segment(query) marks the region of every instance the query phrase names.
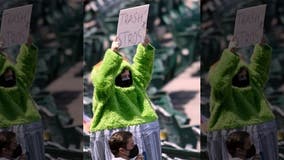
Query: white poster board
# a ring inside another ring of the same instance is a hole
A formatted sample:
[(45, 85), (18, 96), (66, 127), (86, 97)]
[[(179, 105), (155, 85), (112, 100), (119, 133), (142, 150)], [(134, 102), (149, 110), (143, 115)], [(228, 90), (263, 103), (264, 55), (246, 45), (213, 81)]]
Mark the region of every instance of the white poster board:
[(119, 48), (122, 48), (139, 44), (141, 42), (143, 42), (146, 35), (147, 19), (148, 18), (149, 4), (145, 5), (144, 5), (136, 7), (120, 10), (118, 24), (117, 30), (117, 34), (118, 40), (120, 44)]
[(18, 7), (5, 10), (4, 10), (1, 22), (1, 28), (0, 39), (3, 43), (3, 48), (4, 48), (15, 45), (24, 43), (27, 41), (29, 34), (30, 23), (32, 10), (32, 5), (26, 5), (24, 6)]
[(263, 29), (265, 16), (266, 8), (266, 4), (253, 7), (238, 10), (235, 22), (234, 35), (236, 39), (237, 43), (237, 48), (244, 47), (257, 43), (261, 42), (261, 41), (263, 34)]

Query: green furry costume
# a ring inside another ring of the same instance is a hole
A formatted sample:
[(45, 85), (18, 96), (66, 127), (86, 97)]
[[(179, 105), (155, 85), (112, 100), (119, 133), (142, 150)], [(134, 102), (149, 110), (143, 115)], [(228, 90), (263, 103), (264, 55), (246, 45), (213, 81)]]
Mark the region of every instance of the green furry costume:
[[(211, 114), (208, 125), (208, 130), (211, 131), (226, 129), (239, 128), (245, 126), (263, 123), (275, 119), (274, 115), (270, 109), (269, 104), (264, 95), (263, 90), (265, 84), (268, 79), (272, 51), (271, 47), (267, 45), (263, 46), (257, 44), (254, 49), (254, 51), (249, 64), (245, 64), (239, 57), (231, 52), (227, 49), (225, 50), (216, 66), (211, 68), (209, 74), (209, 82), (211, 86), (210, 109)], [(248, 67), (249, 81), (249, 86), (243, 88), (232, 86), (232, 79), (237, 73), (242, 66)]]
[(9, 127), (14, 125), (25, 124), (37, 121), (41, 119), (41, 118), (36, 108), (34, 101), (29, 93), (29, 89), (32, 85), (36, 68), (37, 62), (37, 49), (34, 45), (29, 46), (25, 45), (21, 45), (20, 52), (16, 60), (17, 64), (12, 64), (7, 58), (0, 53), (0, 76), (4, 73), (7, 68), (11, 68), (14, 72), (16, 77), (16, 85), (12, 87), (7, 87), (0, 86), (0, 128)]
[[(98, 69), (94, 68), (91, 74), (93, 85), (95, 86), (93, 98), (93, 111), (94, 115), (91, 123), (90, 130), (92, 132), (108, 129), (123, 128), (129, 126), (137, 125), (155, 121), (157, 120), (157, 116), (151, 105), (150, 101), (146, 93), (146, 89), (151, 79), (154, 56), (154, 48), (150, 45), (145, 46), (139, 44), (133, 60), (135, 62), (131, 65), (127, 62), (117, 53), (109, 49), (106, 52), (102, 63)], [(115, 85), (115, 78), (121, 73), (124, 68), (129, 69), (132, 73), (133, 84), (129, 87), (123, 88)]]

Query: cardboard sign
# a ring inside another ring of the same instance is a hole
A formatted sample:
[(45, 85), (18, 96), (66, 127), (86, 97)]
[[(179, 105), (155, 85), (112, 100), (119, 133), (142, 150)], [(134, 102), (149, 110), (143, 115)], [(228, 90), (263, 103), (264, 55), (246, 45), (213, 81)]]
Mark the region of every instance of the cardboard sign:
[(1, 28), (0, 39), (3, 43), (3, 48), (4, 48), (15, 45), (24, 43), (27, 41), (29, 33), (31, 15), (32, 9), (32, 5), (26, 5), (24, 6), (18, 7), (5, 10), (4, 10), (2, 18)]
[(149, 8), (149, 4), (145, 5), (126, 9), (120, 10), (118, 23), (117, 32), (117, 36), (120, 44), (120, 48), (136, 45), (141, 42), (143, 42), (146, 35), (147, 20)]
[(237, 48), (244, 47), (257, 43), (261, 42), (261, 41), (263, 34), (264, 19), (265, 17), (266, 5), (261, 5), (253, 7), (238, 10), (235, 22), (234, 35), (236, 39), (237, 43)]

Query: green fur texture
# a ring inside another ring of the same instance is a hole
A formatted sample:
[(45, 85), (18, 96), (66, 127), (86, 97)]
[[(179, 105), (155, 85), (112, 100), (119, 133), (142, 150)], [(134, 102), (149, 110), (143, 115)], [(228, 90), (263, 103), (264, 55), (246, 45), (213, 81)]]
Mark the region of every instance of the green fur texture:
[[(271, 47), (267, 45), (263, 46), (257, 44), (254, 49), (253, 55), (251, 57), (250, 64), (247, 64), (236, 55), (232, 53), (227, 49), (224, 50), (220, 59), (216, 65), (209, 70), (209, 82), (211, 87), (210, 106), (210, 113), (211, 113), (208, 125), (208, 131), (212, 131), (226, 129), (238, 128), (250, 125), (258, 124), (273, 120), (275, 118), (270, 108), (270, 104), (264, 96), (263, 89), (268, 78), (272, 51)], [(241, 66), (245, 66), (248, 68), (250, 85), (243, 88), (232, 86), (232, 80)]]
[(15, 125), (21, 124), (25, 124), (40, 120), (41, 118), (36, 108), (36, 105), (29, 93), (29, 89), (31, 86), (34, 78), (37, 62), (37, 48), (33, 45), (29, 47), (26, 45), (21, 45), (20, 52), (16, 60), (16, 64), (14, 64), (1, 54), (0, 55), (0, 75), (2, 75), (7, 68), (11, 68), (15, 72), (16, 76), (16, 86), (7, 88), (0, 86), (0, 128), (9, 127)]
[[(91, 123), (90, 130), (92, 133), (100, 130), (120, 128), (147, 123), (157, 120), (157, 116), (146, 93), (146, 89), (151, 79), (154, 56), (154, 48), (150, 45), (145, 46), (139, 44), (135, 55), (133, 61), (132, 65), (125, 61), (120, 55), (109, 49), (106, 52), (102, 63), (98, 69), (94, 68), (91, 74), (91, 78), (94, 86), (93, 105), (93, 111), (94, 115)], [(133, 84), (130, 87), (124, 88), (115, 85), (115, 79), (126, 66), (132, 73)]]

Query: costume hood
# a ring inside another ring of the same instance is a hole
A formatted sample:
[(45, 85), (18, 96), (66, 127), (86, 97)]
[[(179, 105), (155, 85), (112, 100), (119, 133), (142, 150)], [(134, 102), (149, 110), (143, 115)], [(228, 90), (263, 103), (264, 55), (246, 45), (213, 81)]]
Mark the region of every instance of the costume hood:
[[(243, 58), (240, 58), (239, 62), (236, 68), (233, 72), (233, 74), (234, 72), (233, 77), (239, 72), (240, 68), (244, 67), (247, 68), (249, 75), (250, 75), (249, 65), (245, 62)], [(214, 74), (216, 71), (216, 65), (220, 64), (219, 63), (219, 61), (217, 61), (217, 62), (213, 64), (210, 68), (208, 74), (209, 72), (208, 76), (208, 80), (209, 80), (215, 76)]]
[[(125, 68), (131, 71), (132, 72), (133, 72), (131, 66), (131, 65), (128, 61), (128, 60), (124, 58), (122, 62), (123, 63), (121, 63), (119, 68), (115, 74), (115, 77), (117, 77)], [(93, 69), (92, 74), (95, 74), (100, 71), (100, 68), (102, 61), (99, 62), (95, 65)]]
[(1, 66), (0, 71), (0, 76), (4, 73), (7, 68), (11, 68), (15, 73), (16, 71), (14, 64), (10, 61), (10, 60), (5, 57), (1, 57), (2, 61), (1, 59), (2, 62), (0, 62), (1, 63), (3, 64), (0, 64), (0, 68)]
[(234, 72), (234, 76), (237, 75), (238, 71), (239, 73), (240, 68), (245, 67), (247, 70), (248, 68), (248, 72), (249, 70), (248, 64), (242, 59), (241, 58), (236, 69)]

